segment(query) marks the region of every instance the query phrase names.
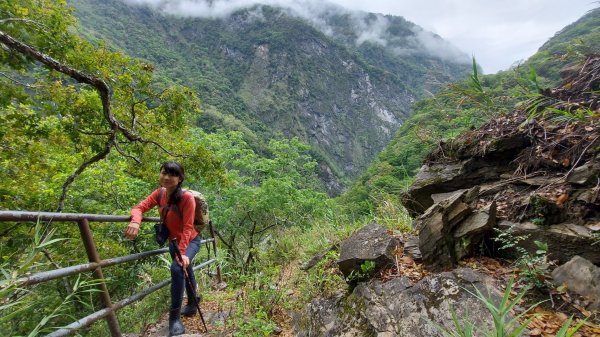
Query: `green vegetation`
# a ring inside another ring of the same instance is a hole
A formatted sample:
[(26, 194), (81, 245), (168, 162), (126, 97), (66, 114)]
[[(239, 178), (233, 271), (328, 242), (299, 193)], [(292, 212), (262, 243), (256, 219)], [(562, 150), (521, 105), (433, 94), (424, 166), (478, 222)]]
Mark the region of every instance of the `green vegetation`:
[(516, 256), (510, 256), (514, 261), (514, 265), (519, 271), (519, 276), (530, 285), (540, 289), (548, 287), (549, 285), (547, 280), (551, 265), (552, 264), (548, 257), (548, 247), (547, 243), (537, 240), (534, 241), (536, 248), (535, 252), (530, 252), (518, 244), (530, 237), (527, 235), (518, 236), (514, 235), (514, 230), (512, 227), (505, 230), (495, 229), (496, 233), (494, 240), (500, 243), (499, 251), (514, 251)]
[[(295, 107), (296, 95), (308, 95), (313, 103), (321, 96), (335, 102), (347, 88), (338, 88), (334, 61), (301, 62), (286, 40), (290, 36), (302, 41), (325, 39), (324, 35), (293, 18), (270, 20), (265, 30), (255, 29), (268, 23), (251, 20), (244, 38), (230, 32), (226, 23), (218, 20), (168, 20), (145, 9), (136, 13), (142, 20), (131, 20), (127, 30), (123, 22), (84, 22), (86, 29), (78, 28), (71, 8), (62, 0), (17, 0), (0, 3), (0, 28), (3, 47), (0, 51), (0, 162), (0, 209), (54, 211), (123, 215), (156, 186), (158, 166), (166, 159), (179, 159), (187, 169), (186, 187), (204, 192), (211, 206), (211, 217), (222, 238), (218, 259), (230, 288), (216, 294), (205, 290), (203, 296), (232, 314), (221, 328), (238, 336), (272, 335), (282, 310), (299, 310), (315, 296), (332, 296), (348, 287), (335, 265), (337, 252), (330, 248), (368, 222), (376, 221), (394, 230), (409, 231), (411, 220), (398, 202), (398, 193), (407, 187), (426, 152), (439, 140), (480, 124), (497, 113), (510, 110), (516, 103), (515, 93), (528, 94), (552, 79), (525, 72), (520, 68), (495, 76), (480, 76), (474, 59), (472, 79), (448, 86), (433, 97), (416, 103), (416, 114), (404, 124), (390, 146), (381, 153), (376, 162), (347, 195), (335, 201), (326, 196), (317, 166), (325, 162), (338, 177), (344, 174), (343, 163), (331, 156), (332, 151), (307, 144), (309, 127), (303, 119), (285, 112)], [(99, 309), (100, 303), (93, 288), (98, 281), (85, 274), (21, 289), (15, 281), (30, 273), (88, 262), (75, 225), (54, 223), (4, 222), (0, 228), (0, 331), (16, 336), (43, 334)], [(352, 51), (338, 39), (330, 47), (334, 56), (367, 69), (376, 83), (411, 87), (398, 80), (405, 76), (426, 76), (428, 67), (393, 59), (382, 47), (366, 44)], [(105, 269), (105, 279), (110, 295), (119, 300), (168, 277), (168, 260), (160, 258)], [(107, 258), (155, 249), (150, 226), (142, 226), (139, 239), (132, 242), (123, 239), (123, 224), (101, 223), (92, 226), (100, 257)], [(118, 313), (124, 332), (139, 332), (167, 309), (167, 291), (160, 291)], [(256, 43), (267, 43), (278, 57), (289, 57), (284, 63), (264, 64), (249, 61)], [(112, 17), (126, 16), (129, 7), (112, 2), (80, 2), (77, 7), (84, 12), (95, 5)], [(281, 81), (262, 90), (261, 66), (280, 76)], [(299, 273), (296, 266), (323, 251), (325, 257), (312, 269)], [(102, 321), (81, 333), (85, 336), (101, 336), (109, 334)], [(7, 35), (34, 48), (28, 53), (7, 44)], [(173, 30), (211, 43), (200, 48), (181, 35), (169, 36)], [(363, 145), (371, 143), (370, 135), (359, 132), (353, 136)], [(282, 13), (266, 6), (261, 13), (273, 19)], [(252, 14), (248, 10), (235, 13), (240, 25)], [(372, 273), (373, 264), (364, 263), (359, 279)], [(199, 276), (202, 289), (210, 289), (210, 278), (203, 274)], [(141, 22), (152, 23), (161, 34), (150, 32)], [(114, 47), (129, 51), (143, 59), (134, 59)], [(305, 67), (300, 75), (286, 66)], [(507, 307), (505, 302), (496, 313), (501, 318)], [(103, 93), (99, 80), (104, 81), (110, 90)], [(40, 61), (45, 56), (51, 57), (56, 63)], [(360, 125), (350, 118), (342, 123)], [(408, 29), (399, 21), (396, 30)], [(89, 28), (102, 26), (110, 32)], [(114, 36), (108, 43), (101, 36)], [(414, 92), (430, 90), (425, 85)], [(361, 150), (348, 146), (358, 156)], [(266, 125), (278, 127), (272, 133)]]
[[(297, 137), (319, 155), (321, 180), (339, 182), (344, 186), (364, 170), (378, 151), (386, 145), (398, 125), (383, 122), (371, 106), (373, 102), (400, 121), (408, 117), (412, 101), (438, 89), (443, 84), (466, 77), (468, 64), (440, 60), (422, 51), (400, 57), (394, 50), (400, 44), (414, 40), (414, 25), (400, 18), (386, 17), (389, 23), (388, 46), (365, 42), (357, 48), (354, 16), (332, 12), (321, 18), (335, 30), (333, 37), (326, 35), (304, 20), (289, 15), (283, 9), (267, 6), (257, 6), (237, 11), (227, 18), (212, 18), (176, 17), (160, 14), (146, 7), (130, 6), (119, 0), (94, 1), (88, 0), (72, 0), (71, 4), (76, 8), (75, 14), (80, 22), (79, 33), (92, 41), (107, 40), (111, 46), (156, 65), (156, 73), (161, 79), (185, 85), (197, 93), (207, 113), (197, 116), (197, 124), (207, 131), (219, 129), (243, 131), (244, 140), (259, 153), (270, 138), (282, 133), (287, 138)], [(244, 130), (231, 121), (238, 121), (244, 125)], [(327, 192), (339, 193), (342, 189), (338, 188)], [(382, 126), (391, 131), (381, 133)], [(378, 88), (369, 94), (367, 88)], [(424, 84), (422, 78), (432, 79)]]
[[(515, 280), (511, 277), (500, 300), (497, 304), (492, 295), (484, 295), (478, 288), (474, 288), (476, 293), (469, 292), (484, 304), (492, 317), (493, 324), (493, 328), (488, 330), (482, 327), (479, 327), (469, 319), (467, 313), (461, 322), (453, 308), (450, 308), (454, 323), (454, 329), (450, 330), (440, 326), (439, 329), (445, 337), (471, 337), (475, 336), (496, 337), (516, 337), (521, 335), (527, 328), (534, 316), (532, 314), (529, 319), (524, 319), (537, 304), (535, 304), (515, 316), (513, 314), (514, 310), (529, 289), (524, 289), (514, 296), (513, 295)], [(575, 327), (570, 328), (572, 317), (565, 321), (556, 335), (562, 337), (569, 337), (574, 335), (583, 325), (586, 321), (580, 321)]]

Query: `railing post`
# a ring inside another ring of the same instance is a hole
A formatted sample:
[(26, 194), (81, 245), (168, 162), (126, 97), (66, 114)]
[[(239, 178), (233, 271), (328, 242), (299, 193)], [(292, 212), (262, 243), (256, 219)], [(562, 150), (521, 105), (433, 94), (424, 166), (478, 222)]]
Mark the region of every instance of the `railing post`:
[[(102, 282), (99, 284), (101, 301), (105, 308), (110, 309), (110, 313), (107, 315), (106, 320), (110, 330), (112, 337), (122, 337), (118, 321), (115, 313), (112, 308), (111, 298), (105, 283), (103, 273), (100, 266), (93, 271), (94, 278)], [(87, 253), (89, 262), (96, 263), (100, 263), (101, 261), (98, 254), (88, 220), (84, 218), (78, 221), (79, 230)]]
[[(215, 259), (217, 259), (217, 248), (216, 237), (212, 222), (213, 221), (209, 221), (209, 231), (211, 236), (213, 240), (213, 242), (212, 242)], [(221, 271), (219, 263), (216, 263), (217, 275), (218, 284), (220, 285), (223, 282), (222, 279)]]

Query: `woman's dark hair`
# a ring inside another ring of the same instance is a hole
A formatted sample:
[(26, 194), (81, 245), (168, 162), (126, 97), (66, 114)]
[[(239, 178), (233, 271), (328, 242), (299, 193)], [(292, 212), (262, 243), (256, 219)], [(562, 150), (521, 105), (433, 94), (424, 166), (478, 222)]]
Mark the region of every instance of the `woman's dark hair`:
[(160, 173), (165, 173), (172, 176), (176, 176), (181, 178), (181, 180), (173, 194), (171, 196), (168, 203), (171, 204), (178, 204), (181, 199), (183, 192), (181, 187), (182, 183), (185, 179), (184, 169), (182, 165), (175, 161), (168, 161), (163, 163), (160, 169)]

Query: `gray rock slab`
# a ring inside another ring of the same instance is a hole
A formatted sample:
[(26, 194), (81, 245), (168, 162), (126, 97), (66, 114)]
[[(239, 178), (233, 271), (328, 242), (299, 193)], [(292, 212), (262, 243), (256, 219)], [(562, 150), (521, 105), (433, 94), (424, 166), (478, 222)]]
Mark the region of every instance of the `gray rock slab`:
[(589, 308), (593, 310), (600, 310), (600, 268), (589, 261), (579, 256), (575, 256), (567, 263), (556, 268), (552, 273), (553, 282), (558, 286), (565, 284), (569, 290), (586, 298), (590, 303)]

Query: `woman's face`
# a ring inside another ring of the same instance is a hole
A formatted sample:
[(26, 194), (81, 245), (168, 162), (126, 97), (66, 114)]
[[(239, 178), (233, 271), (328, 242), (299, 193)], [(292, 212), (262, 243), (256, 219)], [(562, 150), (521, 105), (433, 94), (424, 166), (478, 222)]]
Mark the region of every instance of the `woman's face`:
[(173, 189), (182, 181), (181, 177), (180, 177), (176, 175), (171, 175), (163, 171), (161, 171), (159, 176), (160, 184), (161, 186), (166, 188), (169, 189)]

